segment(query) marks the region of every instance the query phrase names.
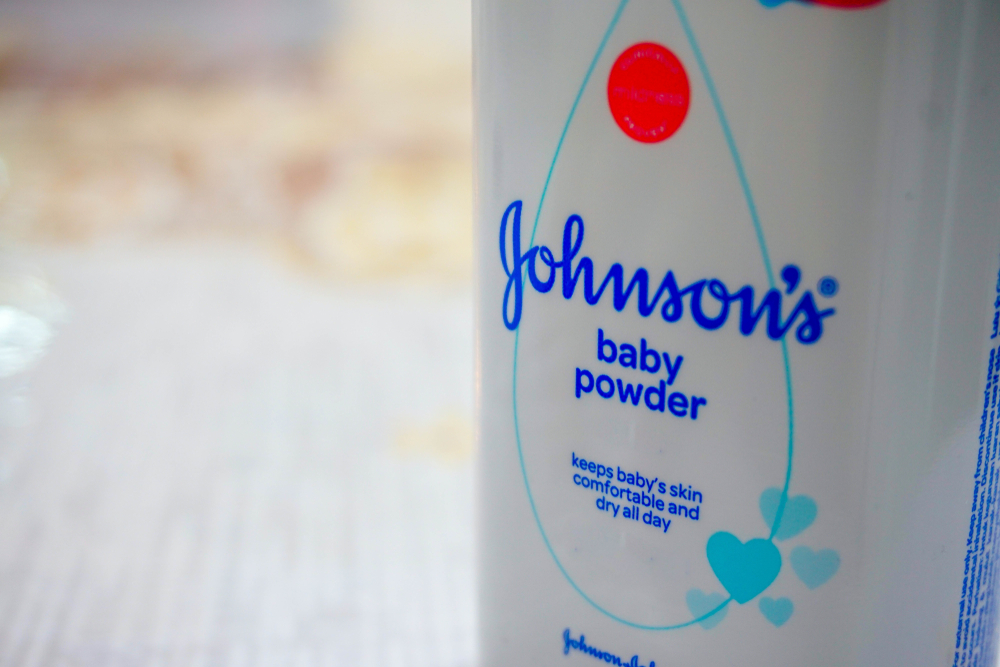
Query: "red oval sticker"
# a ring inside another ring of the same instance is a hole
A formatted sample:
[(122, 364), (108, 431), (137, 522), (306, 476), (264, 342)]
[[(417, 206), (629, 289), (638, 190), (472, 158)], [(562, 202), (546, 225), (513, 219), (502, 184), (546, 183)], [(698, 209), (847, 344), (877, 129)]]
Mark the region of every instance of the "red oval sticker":
[(611, 113), (619, 127), (632, 139), (645, 143), (657, 143), (670, 137), (680, 128), (687, 114), (690, 103), (690, 84), (685, 70), (679, 59), (667, 48), (656, 43), (646, 42), (632, 45), (622, 53), (615, 62), (608, 79), (607, 94)]
[(812, 0), (815, 4), (846, 9), (861, 9), (885, 2), (885, 0)]

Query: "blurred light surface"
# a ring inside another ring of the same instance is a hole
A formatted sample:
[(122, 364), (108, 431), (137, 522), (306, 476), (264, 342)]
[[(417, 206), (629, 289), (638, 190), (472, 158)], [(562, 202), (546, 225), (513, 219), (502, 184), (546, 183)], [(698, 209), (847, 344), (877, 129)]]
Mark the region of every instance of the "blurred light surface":
[(0, 210), (0, 665), (472, 665), (472, 633), (472, 363), (469, 7), (461, 1), (344, 3), (213, 0), (209, 2), (15, 0), (0, 6), (0, 153), (7, 182)]
[(27, 370), (31, 365), (43, 355), (52, 337), (52, 329), (46, 322), (19, 309), (9, 306), (0, 306), (0, 377), (9, 377)]

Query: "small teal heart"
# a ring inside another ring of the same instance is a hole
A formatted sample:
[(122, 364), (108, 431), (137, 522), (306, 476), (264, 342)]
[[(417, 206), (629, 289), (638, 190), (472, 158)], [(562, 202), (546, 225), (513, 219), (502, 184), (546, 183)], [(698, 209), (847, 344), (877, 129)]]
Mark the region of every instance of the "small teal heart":
[(759, 607), (761, 612), (767, 620), (777, 627), (780, 627), (788, 621), (794, 610), (794, 605), (790, 599), (784, 597), (776, 600), (769, 597), (762, 597), (759, 602)]
[[(814, 522), (818, 510), (816, 502), (810, 497), (802, 495), (787, 498), (779, 526), (774, 536), (777, 540), (782, 541), (794, 537), (808, 528)], [(762, 516), (767, 526), (772, 527), (779, 508), (782, 492), (779, 488), (767, 488), (760, 497), (759, 505)]]
[(799, 579), (810, 589), (814, 589), (824, 584), (838, 571), (840, 564), (840, 558), (838, 553), (831, 549), (826, 549), (815, 552), (806, 546), (800, 546), (792, 550), (790, 557), (792, 567)]
[(704, 594), (700, 589), (690, 589), (686, 595), (686, 601), (689, 610), (696, 619), (707, 615), (716, 610), (714, 614), (699, 621), (700, 625), (706, 629), (710, 629), (718, 625), (726, 616), (729, 607), (723, 606), (726, 597), (719, 593)]
[(709, 538), (706, 549), (709, 564), (722, 585), (738, 603), (743, 604), (753, 599), (767, 588), (774, 581), (781, 569), (782, 561), (780, 552), (772, 542), (759, 538), (750, 540), (744, 544), (735, 536), (727, 532), (717, 532)]

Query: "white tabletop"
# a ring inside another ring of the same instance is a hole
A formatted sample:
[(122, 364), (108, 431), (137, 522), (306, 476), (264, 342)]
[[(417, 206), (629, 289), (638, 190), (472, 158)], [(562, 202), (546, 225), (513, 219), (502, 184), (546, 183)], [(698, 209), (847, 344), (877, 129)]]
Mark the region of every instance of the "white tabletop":
[(469, 288), (334, 286), (311, 280), (258, 251), (221, 246), (148, 247), (29, 251), (68, 310), (47, 354), (30, 372), (3, 385), (0, 440), (0, 666), (247, 665), (468, 666), (473, 660), (471, 435), (472, 311)]

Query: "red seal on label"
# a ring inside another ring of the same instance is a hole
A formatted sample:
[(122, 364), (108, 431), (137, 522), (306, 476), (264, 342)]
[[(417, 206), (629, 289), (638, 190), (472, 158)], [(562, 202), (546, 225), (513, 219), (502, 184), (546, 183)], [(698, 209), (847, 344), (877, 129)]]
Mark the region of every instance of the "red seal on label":
[(673, 135), (683, 123), (690, 105), (690, 87), (688, 77), (682, 63), (670, 50), (659, 44), (647, 42), (633, 45), (626, 49), (615, 62), (608, 79), (607, 94), (611, 113), (619, 127), (631, 138), (644, 143), (654, 143), (662, 141)]
[(846, 9), (863, 9), (883, 2), (886, 0), (812, 0), (815, 4)]

